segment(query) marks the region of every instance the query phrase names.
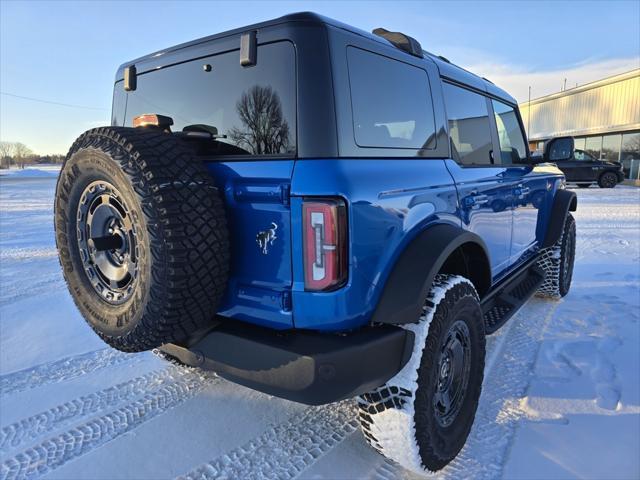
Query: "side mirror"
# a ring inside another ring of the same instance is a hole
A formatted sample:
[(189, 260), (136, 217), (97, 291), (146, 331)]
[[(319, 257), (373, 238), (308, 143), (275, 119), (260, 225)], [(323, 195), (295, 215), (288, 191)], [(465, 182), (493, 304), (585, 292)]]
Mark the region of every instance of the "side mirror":
[(571, 159), (574, 154), (574, 141), (573, 137), (558, 137), (550, 140), (545, 144), (543, 157), (545, 162), (553, 162), (567, 160)]

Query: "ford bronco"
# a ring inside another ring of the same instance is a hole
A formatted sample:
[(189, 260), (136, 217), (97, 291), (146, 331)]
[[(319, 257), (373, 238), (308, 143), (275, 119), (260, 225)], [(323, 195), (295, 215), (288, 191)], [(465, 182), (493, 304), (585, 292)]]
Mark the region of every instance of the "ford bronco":
[(72, 144), (57, 184), (55, 207), (56, 240), (62, 269), (74, 301), (87, 322), (106, 343), (127, 353), (155, 349), (168, 359), (215, 372), (232, 381), (269, 394), (314, 406), (356, 397), (364, 438), (380, 453), (416, 472), (437, 471), (451, 461), (463, 447), (475, 417), (483, 379), (486, 336), (501, 327), (533, 294), (562, 298), (570, 289), (574, 261), (576, 197), (553, 162), (572, 158), (573, 138), (551, 139), (540, 160), (530, 156), (516, 100), (497, 86), (427, 51), (412, 37), (380, 28), (369, 33), (311, 13), (299, 13), (193, 41), (127, 62), (118, 69), (115, 79), (111, 125), (86, 131)]

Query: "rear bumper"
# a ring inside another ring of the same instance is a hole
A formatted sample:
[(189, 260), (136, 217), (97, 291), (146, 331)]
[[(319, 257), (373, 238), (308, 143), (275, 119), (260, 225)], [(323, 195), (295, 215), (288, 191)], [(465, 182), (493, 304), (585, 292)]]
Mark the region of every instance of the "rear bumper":
[(383, 384), (400, 371), (411, 355), (414, 337), (412, 332), (390, 325), (363, 328), (348, 334), (332, 334), (303, 331), (280, 332), (238, 322), (227, 321), (190, 346), (186, 347), (170, 344), (164, 345), (159, 349), (189, 365), (214, 371), (224, 378), (262, 392), (304, 404), (315, 405), (330, 403), (362, 394)]

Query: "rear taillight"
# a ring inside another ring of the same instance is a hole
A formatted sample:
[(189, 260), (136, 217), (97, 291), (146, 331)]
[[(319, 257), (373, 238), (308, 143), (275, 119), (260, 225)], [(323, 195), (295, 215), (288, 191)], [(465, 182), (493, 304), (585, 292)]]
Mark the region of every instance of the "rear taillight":
[(339, 199), (326, 199), (306, 199), (303, 204), (303, 228), (305, 289), (315, 291), (336, 289), (344, 284), (348, 276), (347, 261), (347, 228), (345, 203)]

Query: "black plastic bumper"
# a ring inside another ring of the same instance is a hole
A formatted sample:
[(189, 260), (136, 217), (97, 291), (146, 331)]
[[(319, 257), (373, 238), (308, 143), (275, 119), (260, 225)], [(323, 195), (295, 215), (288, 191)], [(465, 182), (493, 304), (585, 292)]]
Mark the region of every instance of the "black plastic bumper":
[(412, 332), (390, 325), (364, 328), (349, 334), (333, 334), (299, 331), (280, 332), (237, 322), (227, 321), (188, 348), (171, 344), (164, 345), (159, 349), (187, 364), (214, 371), (224, 378), (262, 392), (290, 400), (311, 405), (325, 404), (362, 394), (383, 384), (397, 373), (407, 362), (412, 352), (414, 336)]

